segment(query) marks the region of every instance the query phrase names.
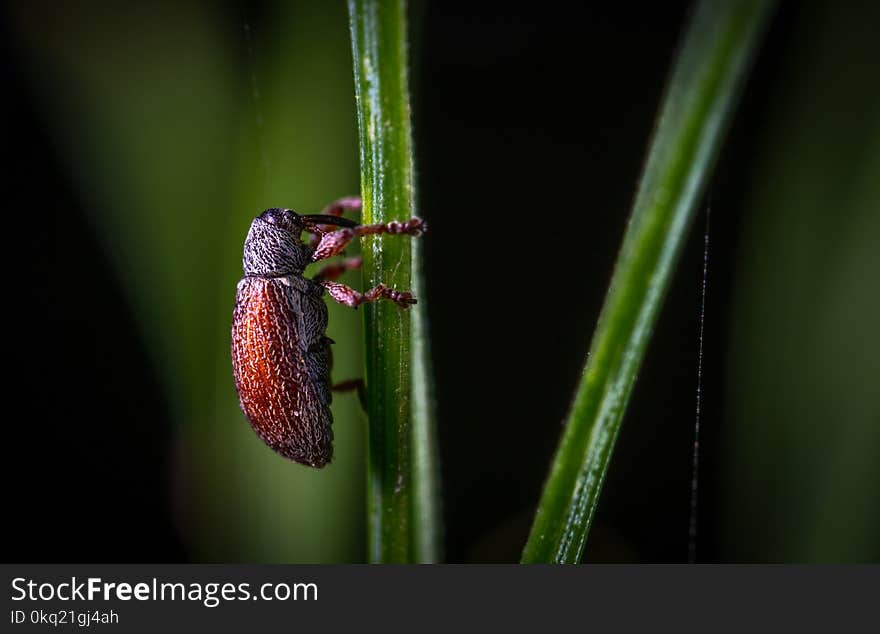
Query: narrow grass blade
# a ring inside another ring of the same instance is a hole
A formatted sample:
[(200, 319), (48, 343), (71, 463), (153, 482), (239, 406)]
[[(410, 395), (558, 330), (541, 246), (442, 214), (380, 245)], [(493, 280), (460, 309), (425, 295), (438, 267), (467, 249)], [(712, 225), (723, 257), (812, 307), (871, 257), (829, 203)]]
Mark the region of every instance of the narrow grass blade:
[(421, 247), (418, 241), (413, 244), (413, 289), (419, 301), (412, 313), (412, 433), (413, 467), (412, 471), (414, 500), (413, 535), (416, 561), (422, 563), (435, 563), (442, 559), (441, 539), (442, 535), (442, 522), (440, 514), (440, 485), (436, 439), (433, 385), (433, 374), (428, 334), (427, 305), (425, 299), (425, 287), (421, 264)]
[[(369, 419), (369, 456), (368, 465), (369, 549), (371, 562), (406, 562), (436, 559), (437, 518), (433, 458), (434, 453), (427, 350), (424, 339), (423, 302), (412, 311), (401, 311), (391, 302), (381, 302), (365, 305), (367, 407)], [(414, 183), (407, 67), (406, 11), (403, 0), (349, 0), (349, 9), (360, 142), (363, 217), (366, 224), (406, 219), (414, 214)], [(413, 248), (410, 238), (375, 236), (363, 240), (364, 280), (371, 287), (381, 282), (402, 290), (413, 288)]]
[(626, 406), (684, 238), (714, 160), (749, 63), (773, 3), (769, 0), (707, 0), (700, 2), (690, 22), (672, 74), (619, 256), (591, 345), (590, 352), (522, 557), (523, 562), (575, 563), (580, 560), (598, 498)]

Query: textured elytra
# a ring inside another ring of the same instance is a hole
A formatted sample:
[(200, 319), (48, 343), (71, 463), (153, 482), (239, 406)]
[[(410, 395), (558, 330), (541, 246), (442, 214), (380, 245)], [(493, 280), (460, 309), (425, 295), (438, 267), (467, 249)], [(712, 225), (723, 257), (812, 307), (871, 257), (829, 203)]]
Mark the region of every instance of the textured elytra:
[(312, 467), (322, 467), (332, 459), (332, 425), (330, 381), (331, 350), (330, 341), (324, 334), (327, 324), (327, 309), (322, 299), (323, 287), (306, 279), (294, 275), (271, 278), (259, 276), (246, 277), (239, 283), (233, 318), (232, 341), (233, 372), (242, 409), (254, 430), (267, 445), (287, 458)]

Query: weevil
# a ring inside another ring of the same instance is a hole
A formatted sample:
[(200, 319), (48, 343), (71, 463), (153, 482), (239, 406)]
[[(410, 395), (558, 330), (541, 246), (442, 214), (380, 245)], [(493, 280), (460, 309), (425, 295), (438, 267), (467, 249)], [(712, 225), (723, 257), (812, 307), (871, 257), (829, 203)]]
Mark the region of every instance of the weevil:
[[(326, 334), (328, 312), (322, 296), (326, 293), (336, 301), (353, 309), (366, 302), (389, 299), (405, 310), (417, 301), (410, 291), (394, 290), (382, 284), (362, 293), (336, 281), (344, 272), (361, 266), (361, 258), (348, 258), (328, 264), (310, 279), (304, 277), (305, 266), (340, 254), (355, 237), (374, 234), (420, 236), (426, 229), (426, 223), (416, 216), (404, 222), (362, 225), (343, 217), (344, 212), (361, 210), (360, 198), (350, 197), (331, 203), (321, 214), (301, 215), (290, 209), (278, 208), (267, 209), (253, 220), (244, 244), (243, 262), (244, 276), (238, 284), (233, 314), (231, 352), (234, 379), (242, 411), (257, 435), (271, 448), (286, 458), (311, 467), (323, 467), (332, 460), (333, 421), (330, 407), (333, 389), (351, 389), (359, 382), (351, 381), (335, 386), (331, 385), (332, 341)], [(312, 234), (308, 242), (301, 240), (303, 231)]]

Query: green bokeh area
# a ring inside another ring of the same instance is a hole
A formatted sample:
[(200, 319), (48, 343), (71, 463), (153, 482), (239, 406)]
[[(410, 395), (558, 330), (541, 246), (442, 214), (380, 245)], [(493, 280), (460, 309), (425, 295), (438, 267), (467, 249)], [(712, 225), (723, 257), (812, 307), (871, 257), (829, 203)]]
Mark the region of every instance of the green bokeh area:
[[(365, 419), (353, 395), (336, 396), (334, 407), (336, 439), (334, 463), (322, 472), (295, 465), (271, 453), (249, 428), (238, 408), (229, 365), (229, 328), (236, 284), (241, 274), (241, 245), (251, 220), (262, 208), (291, 205), (304, 212), (317, 212), (333, 198), (358, 192), (357, 140), (347, 19), (343, 4), (267, 5), (257, 32), (246, 13), (230, 16), (213, 4), (196, 2), (148, 4), (107, 2), (66, 4), (21, 3), (11, 8), (9, 18), (51, 137), (124, 287), (176, 420), (179, 518), (193, 561), (301, 562), (359, 561), (364, 558)], [(362, 377), (360, 314), (332, 305), (328, 335), (336, 341), (334, 377)]]
[(880, 499), (876, 496), (880, 475), (880, 295), (877, 277), (880, 272), (880, 84), (876, 80), (877, 54), (876, 21), (832, 3), (811, 3), (799, 23), (758, 142), (759, 151), (747, 197), (729, 339), (728, 411), (723, 433), (725, 479), (723, 529), (729, 559), (751, 562), (863, 562), (880, 560)]

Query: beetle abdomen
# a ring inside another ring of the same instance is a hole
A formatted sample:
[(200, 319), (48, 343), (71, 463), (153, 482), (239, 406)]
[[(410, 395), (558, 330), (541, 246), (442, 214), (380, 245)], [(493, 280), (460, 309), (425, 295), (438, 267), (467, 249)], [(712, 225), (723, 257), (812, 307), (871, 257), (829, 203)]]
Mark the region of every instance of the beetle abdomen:
[(320, 294), (320, 286), (313, 290), (303, 278), (245, 277), (238, 286), (232, 328), (232, 358), (234, 377), (242, 410), (256, 433), (274, 450), (287, 458), (312, 467), (322, 467), (332, 459), (332, 416), (330, 410), (330, 356), (329, 341), (324, 334), (327, 323), (327, 311)]

